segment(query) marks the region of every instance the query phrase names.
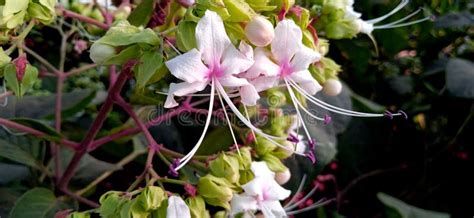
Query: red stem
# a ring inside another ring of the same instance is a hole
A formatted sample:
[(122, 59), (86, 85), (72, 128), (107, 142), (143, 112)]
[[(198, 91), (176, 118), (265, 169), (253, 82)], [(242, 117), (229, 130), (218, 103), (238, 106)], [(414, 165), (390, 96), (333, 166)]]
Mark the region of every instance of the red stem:
[[(45, 138), (49, 136), (49, 135), (45, 133), (21, 124), (2, 118), (0, 118), (0, 125), (23, 132), (27, 133), (39, 138)], [(65, 139), (61, 139), (60, 142), (62, 144), (72, 148), (75, 149), (78, 147), (78, 143)]]
[[(57, 78), (56, 96), (55, 111), (55, 128), (58, 133), (62, 132), (61, 131), (62, 113), (62, 96), (63, 92), (62, 92), (64, 84), (65, 76), (64, 72), (59, 72)], [(61, 167), (60, 152), (60, 148), (58, 144), (54, 143), (53, 142), (51, 149), (52, 154), (54, 158), (55, 166), (55, 176), (56, 182), (60, 182), (59, 181), (61, 174)]]
[(62, 16), (71, 18), (76, 19), (80, 21), (94, 25), (102, 29), (107, 30), (109, 29), (109, 25), (106, 24), (89, 17), (79, 14), (69, 10), (63, 8), (59, 8), (60, 12), (62, 12), (58, 14), (62, 14)]
[(81, 159), (87, 152), (97, 134), (98, 134), (114, 104), (116, 96), (120, 95), (120, 92), (131, 74), (131, 70), (136, 63), (137, 62), (132, 60), (127, 62), (124, 66), (122, 71), (113, 87), (109, 91), (109, 93), (105, 102), (102, 106), (97, 116), (86, 135), (84, 139), (80, 144), (76, 152), (68, 166), (65, 171), (58, 185), (58, 187), (62, 190), (66, 189), (78, 166)]

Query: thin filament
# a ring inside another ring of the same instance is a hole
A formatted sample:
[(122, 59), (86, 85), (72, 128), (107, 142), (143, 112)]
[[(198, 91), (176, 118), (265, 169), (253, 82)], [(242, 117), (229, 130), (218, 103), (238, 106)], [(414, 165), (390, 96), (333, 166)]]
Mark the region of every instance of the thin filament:
[(382, 21), (386, 19), (399, 11), (405, 7), (410, 1), (408, 0), (403, 0), (400, 4), (391, 11), (385, 15), (382, 16), (374, 19), (368, 20), (366, 21), (367, 23), (374, 24)]

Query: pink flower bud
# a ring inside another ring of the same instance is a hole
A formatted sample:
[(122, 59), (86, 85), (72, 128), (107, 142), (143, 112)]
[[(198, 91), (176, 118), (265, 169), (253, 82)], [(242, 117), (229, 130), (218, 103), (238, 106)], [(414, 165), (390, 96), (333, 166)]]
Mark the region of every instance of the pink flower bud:
[(275, 175), (275, 181), (280, 185), (282, 185), (286, 183), (290, 180), (291, 176), (291, 171), (290, 173), (289, 169), (284, 170), (286, 171), (281, 172), (277, 172)]
[(195, 4), (195, 0), (178, 0), (178, 3), (184, 7), (186, 7), (186, 8), (191, 6)]
[(272, 41), (274, 37), (274, 29), (272, 23), (265, 18), (261, 16), (256, 16), (246, 25), (245, 29), (245, 33), (247, 37), (251, 43), (257, 46), (262, 47), (269, 45)]
[(78, 53), (76, 54), (82, 54), (84, 50), (85, 51), (88, 47), (88, 45), (87, 41), (83, 40), (75, 40), (74, 43), (74, 51)]
[(335, 79), (328, 79), (324, 85), (323, 90), (324, 93), (330, 96), (336, 96), (340, 94), (342, 90), (342, 86), (341, 82)]
[(26, 67), (28, 63), (28, 61), (25, 54), (21, 55), (19, 57), (12, 61), (16, 68), (16, 72), (17, 80), (21, 82), (22, 81), (25, 74)]

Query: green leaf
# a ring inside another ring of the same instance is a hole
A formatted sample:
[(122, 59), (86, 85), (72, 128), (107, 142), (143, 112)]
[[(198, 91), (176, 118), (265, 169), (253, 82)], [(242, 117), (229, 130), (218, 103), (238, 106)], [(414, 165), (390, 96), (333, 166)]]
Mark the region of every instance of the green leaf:
[(378, 193), (377, 198), (385, 205), (390, 208), (394, 209), (398, 214), (398, 217), (397, 215), (393, 216), (388, 216), (390, 217), (413, 218), (422, 218), (424, 217), (429, 218), (448, 218), (451, 216), (448, 214), (434, 211), (430, 211), (406, 204), (406, 203), (398, 199), (388, 195), (384, 193)]
[(147, 85), (150, 84), (151, 79), (156, 76), (155, 74), (161, 73), (160, 77), (162, 78), (165, 74), (160, 72), (159, 69), (163, 64), (163, 58), (161, 54), (157, 52), (152, 50), (153, 51), (148, 51), (144, 52), (144, 53), (140, 59), (140, 64), (137, 71), (135, 71), (135, 74), (137, 81), (138, 88), (143, 88)]
[(450, 59), (446, 68), (446, 82), (447, 88), (451, 94), (458, 97), (469, 98), (474, 98), (474, 63), (468, 60), (456, 58)]
[(125, 46), (133, 44), (140, 43), (152, 45), (159, 45), (160, 41), (156, 33), (152, 30), (148, 28), (146, 29), (141, 29), (137, 27), (130, 25), (127, 21), (123, 21), (118, 23), (114, 26), (107, 32), (105, 36), (98, 40), (98, 42), (109, 45), (114, 46)]
[(183, 21), (178, 24), (177, 34), (176, 37), (176, 41), (178, 48), (182, 51), (188, 51), (194, 48), (196, 48), (195, 29), (197, 24), (195, 22), (189, 21)]
[(4, 67), (6, 64), (10, 63), (11, 59), (4, 51), (3, 48), (0, 48), (0, 68)]
[(155, 0), (144, 0), (134, 9), (130, 15), (129, 14), (128, 20), (132, 25), (137, 26), (146, 26), (148, 23), (154, 10), (154, 8)]
[(14, 65), (12, 64), (7, 64), (5, 67), (4, 74), (5, 80), (7, 87), (17, 95), (19, 95), (21, 94), (20, 89), (20, 85), (17, 79), (16, 74), (16, 70)]
[(28, 15), (46, 24), (50, 23), (54, 18), (54, 14), (47, 8), (39, 4), (32, 2), (31, 2), (28, 8)]
[(21, 82), (21, 96), (22, 96), (30, 89), (31, 89), (37, 80), (38, 76), (38, 70), (37, 68), (33, 66), (28, 64), (26, 67), (25, 72), (25, 74), (22, 81)]
[(39, 0), (39, 3), (48, 9), (49, 11), (54, 12), (55, 12), (55, 7), (57, 0)]
[(243, 0), (223, 0), (228, 11), (230, 15), (230, 17), (225, 21), (232, 22), (243, 22), (250, 21), (251, 18), (256, 15), (255, 11)]
[(44, 168), (40, 162), (29, 152), (25, 150), (18, 145), (12, 143), (2, 139), (0, 139), (0, 157), (2, 157), (18, 163), (20, 163), (38, 170), (43, 170)]
[(228, 127), (224, 126), (225, 127), (218, 128), (214, 130), (206, 136), (198, 151), (197, 152), (198, 155), (207, 155), (214, 154), (218, 152), (227, 150), (233, 143), (232, 137)]
[(127, 61), (131, 59), (138, 59), (142, 53), (141, 48), (139, 45), (134, 45), (129, 47), (128, 47), (120, 52), (120, 53), (111, 57), (106, 60), (104, 64), (113, 65), (111, 64), (121, 65), (125, 63)]
[(10, 213), (10, 218), (41, 218), (45, 217), (50, 211), (56, 208), (57, 204), (57, 200), (54, 194), (51, 190), (43, 188), (35, 188), (30, 190), (20, 197), (17, 201), (15, 205)]

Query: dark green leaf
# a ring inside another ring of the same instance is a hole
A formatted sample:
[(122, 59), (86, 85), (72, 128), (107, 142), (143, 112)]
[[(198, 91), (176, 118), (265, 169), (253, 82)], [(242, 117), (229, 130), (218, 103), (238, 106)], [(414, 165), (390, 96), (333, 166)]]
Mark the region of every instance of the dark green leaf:
[(20, 197), (17, 201), (15, 205), (10, 213), (10, 218), (41, 218), (46, 217), (47, 214), (56, 207), (57, 203), (56, 197), (52, 191), (48, 189), (42, 188), (35, 188), (30, 190)]
[(23, 164), (30, 167), (40, 170), (44, 169), (44, 166), (29, 152), (23, 149), (18, 145), (13, 144), (5, 140), (1, 139), (0, 140), (0, 157), (3, 157), (12, 161)]
[(214, 130), (208, 134), (206, 136), (197, 153), (197, 154), (202, 155), (208, 155), (218, 153), (218, 152), (227, 150), (233, 143), (232, 137), (229, 128), (230, 127), (224, 126)]
[(25, 179), (25, 178), (29, 176), (29, 171), (27, 167), (20, 165), (14, 164), (0, 163), (0, 185), (3, 185), (13, 181), (21, 181)]
[(188, 51), (196, 47), (195, 33), (196, 23), (191, 21), (183, 21), (179, 23), (178, 27), (176, 40), (178, 48), (182, 51)]
[(385, 205), (397, 211), (399, 216), (394, 216), (392, 217), (413, 218), (448, 218), (451, 216), (448, 214), (434, 211), (430, 211), (406, 204), (406, 203), (398, 199), (383, 193), (378, 193), (377, 196), (380, 201)]
[(138, 59), (142, 53), (141, 48), (139, 45), (132, 45), (134, 46), (130, 46), (123, 50), (118, 54), (111, 57), (105, 61), (105, 64), (112, 64), (121, 65), (125, 63), (127, 61), (131, 59)]
[(439, 17), (436, 18), (435, 23), (435, 27), (440, 28), (460, 28), (472, 26), (474, 25), (474, 15), (467, 11), (465, 12), (456, 12), (452, 13)]
[(154, 9), (155, 0), (144, 0), (134, 9), (128, 18), (128, 20), (132, 25), (139, 26), (146, 26), (148, 23), (151, 17), (152, 13)]

